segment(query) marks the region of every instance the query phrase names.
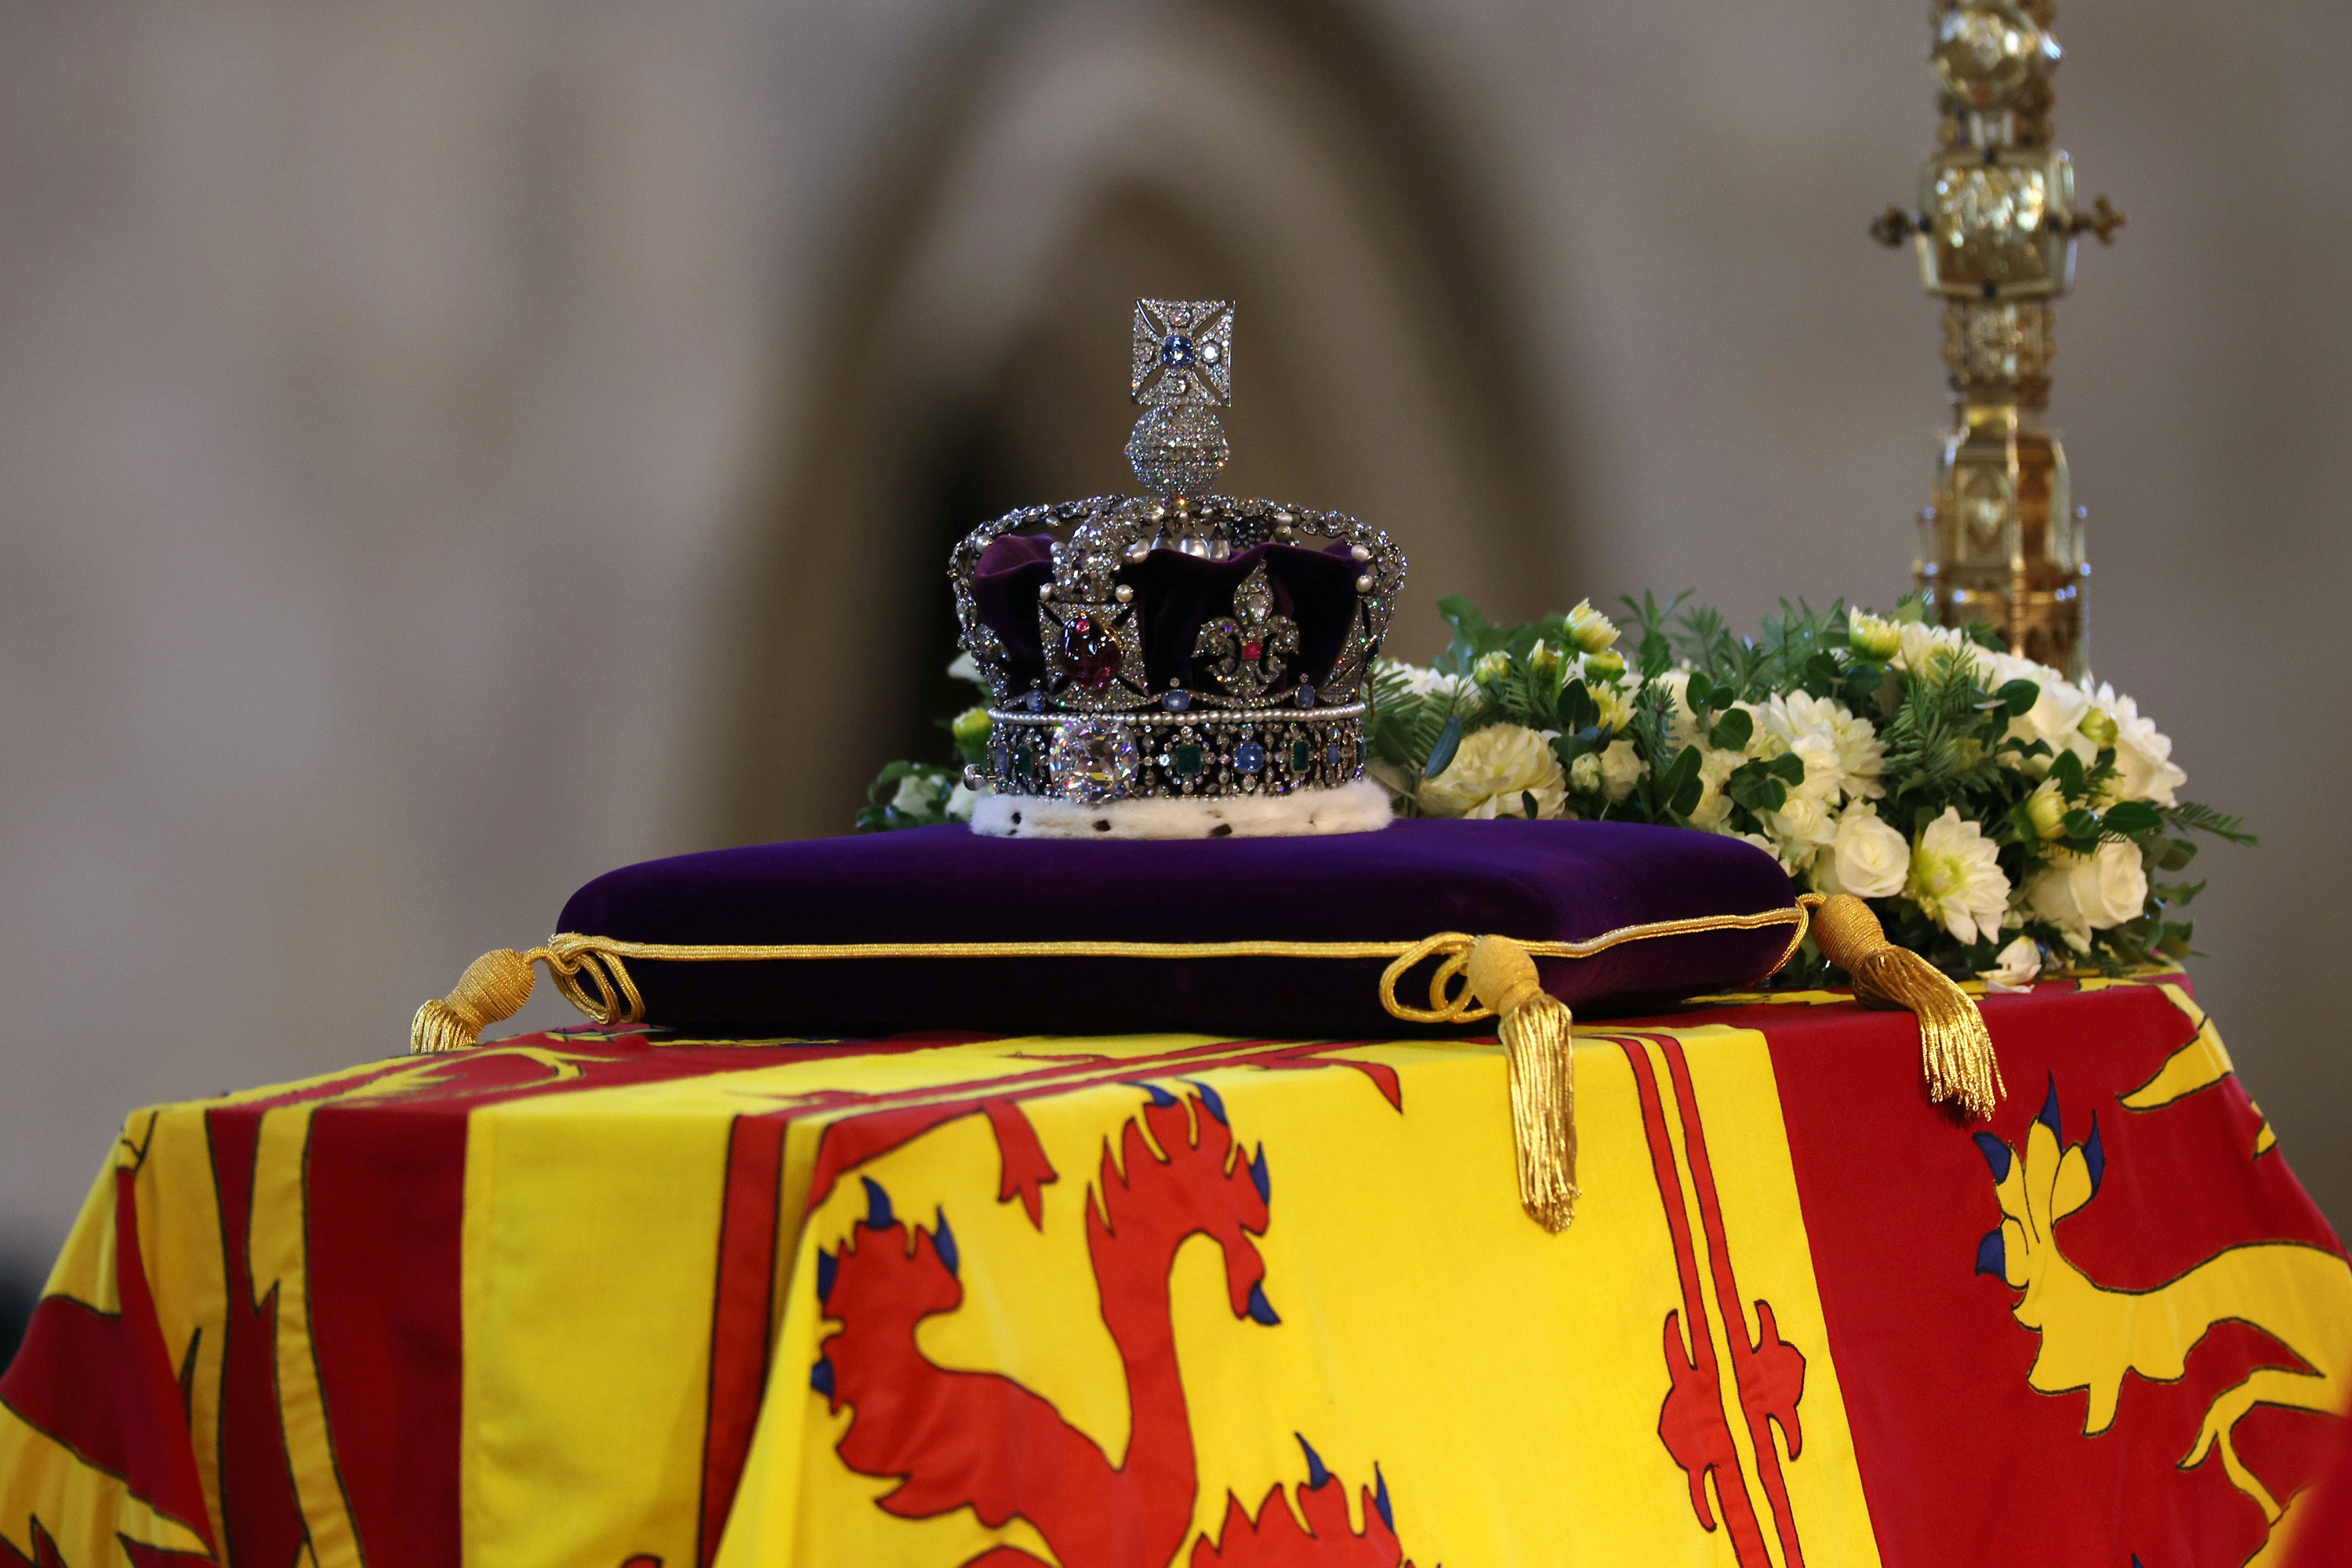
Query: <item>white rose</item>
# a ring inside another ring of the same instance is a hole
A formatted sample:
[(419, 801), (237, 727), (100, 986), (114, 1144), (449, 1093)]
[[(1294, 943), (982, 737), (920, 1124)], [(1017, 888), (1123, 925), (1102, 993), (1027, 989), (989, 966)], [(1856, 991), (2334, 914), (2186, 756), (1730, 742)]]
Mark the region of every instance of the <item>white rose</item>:
[(971, 683), (985, 690), (989, 689), (988, 678), (982, 673), (971, 654), (963, 651), (947, 668), (946, 674), (952, 679)]
[(2042, 964), (2041, 948), (2030, 937), (2020, 935), (2000, 950), (1996, 958), (1996, 967), (1979, 973), (1991, 989), (2019, 989), (2029, 985), (2040, 973)]
[(926, 816), (940, 803), (945, 792), (933, 777), (919, 773), (911, 773), (902, 778), (889, 804), (893, 808), (911, 816)]
[(1631, 795), (1643, 773), (1643, 765), (1632, 741), (1618, 740), (1600, 754), (1599, 764), (1602, 785), (1608, 798), (1612, 804), (1622, 802)]
[(1930, 919), (1943, 925), (1958, 941), (1969, 943), (1998, 932), (2009, 900), (2010, 884), (1999, 867), (1997, 847), (1976, 822), (1961, 819), (1956, 808), (1949, 807), (1924, 829), (1912, 851), (1906, 891)]
[(971, 822), (979, 795), (960, 781), (950, 794), (944, 810), (944, 816), (949, 821)]
[(1836, 834), (1836, 824), (1816, 797), (1804, 794), (1790, 793), (1781, 808), (1764, 814), (1765, 826), (1773, 837), (1788, 845), (1793, 852), (1802, 848), (1799, 858), (1809, 860), (1813, 851), (1832, 842)]
[(1859, 803), (1849, 805), (1838, 819), (1830, 852), (1818, 862), (1816, 875), (1822, 892), (1843, 891), (1864, 899), (1890, 897), (1901, 891), (1909, 872), (1910, 847), (1904, 836), (1879, 817), (1874, 806)]
[(2127, 840), (2107, 840), (2090, 857), (2062, 851), (2027, 882), (2027, 902), (2035, 913), (2067, 933), (2071, 945), (2086, 946), (2088, 931), (2107, 929), (2140, 916), (2147, 896), (2147, 881), (2138, 847)]
[(2177, 789), (2187, 781), (2185, 772), (2170, 762), (2171, 741), (2157, 731), (2152, 721), (2140, 714), (2134, 699), (2119, 694), (2104, 683), (2087, 700), (2110, 717), (2117, 731), (2114, 742), (2120, 790), (2124, 798), (2168, 806), (2177, 804)]
[[(1985, 672), (1982, 683), (1992, 693), (2011, 681), (2022, 679), (2036, 685), (2040, 694), (2032, 709), (2010, 721), (2007, 734), (2028, 744), (2038, 741), (2048, 744), (2053, 752), (2066, 749), (2093, 704), (2092, 697), (2053, 668), (2016, 656), (1979, 651), (1977, 657)], [(2050, 758), (2036, 758), (2030, 770), (2038, 775), (2046, 773)]]
[(1559, 816), (1566, 803), (1566, 785), (1558, 759), (1543, 734), (1519, 725), (1499, 724), (1465, 735), (1445, 770), (1421, 784), (1417, 796), (1423, 810), (1434, 816), (1489, 819), (1527, 815), (1526, 796), (1534, 797), (1537, 816)]

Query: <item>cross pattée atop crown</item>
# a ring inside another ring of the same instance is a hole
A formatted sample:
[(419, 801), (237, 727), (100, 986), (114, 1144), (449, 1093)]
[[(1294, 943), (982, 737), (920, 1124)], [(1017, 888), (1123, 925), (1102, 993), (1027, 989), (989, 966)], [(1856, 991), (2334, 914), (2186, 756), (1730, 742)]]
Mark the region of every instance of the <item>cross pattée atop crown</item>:
[(1342, 514), (1213, 493), (1231, 448), (1216, 411), (1233, 401), (1234, 303), (1145, 300), (1136, 303), (1129, 386), (1142, 408), (1126, 451), (1147, 493), (1024, 508), (977, 528), (951, 552), (950, 568), (962, 637), (992, 691), (990, 759), (966, 776), (974, 788), (1106, 807), (1126, 800), (1286, 795), (1342, 786), (1362, 778), (1363, 680), (1384, 636), (1407, 563), (1385, 533)]

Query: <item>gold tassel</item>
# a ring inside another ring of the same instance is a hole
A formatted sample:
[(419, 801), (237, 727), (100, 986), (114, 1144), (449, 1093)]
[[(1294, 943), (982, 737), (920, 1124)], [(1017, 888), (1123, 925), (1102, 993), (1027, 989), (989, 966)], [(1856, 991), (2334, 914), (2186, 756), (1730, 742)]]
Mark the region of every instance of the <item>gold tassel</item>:
[(543, 949), (530, 955), (512, 950), (493, 950), (470, 963), (446, 998), (424, 1003), (413, 1020), (410, 1049), (413, 1054), (445, 1052), (476, 1045), (485, 1026), (512, 1017), (528, 1002), (536, 984), (531, 962)]
[(1888, 941), (1876, 916), (1861, 899), (1837, 893), (1820, 902), (1811, 928), (1823, 956), (1853, 977), (1856, 997), (1866, 1005), (1908, 1009), (1917, 1016), (1921, 1037), (1922, 1068), (1928, 1094), (1935, 1101), (1955, 1103), (1974, 1119), (1989, 1119), (2005, 1090), (1992, 1043), (1979, 1010), (1958, 984), (1919, 955)]
[(1483, 936), (1471, 944), (1464, 974), (1471, 995), (1499, 1016), (1498, 1034), (1506, 1051), (1520, 1196), (1527, 1213), (1549, 1232), (1558, 1233), (1571, 1225), (1580, 1191), (1575, 1181), (1577, 1142), (1570, 1009), (1544, 991), (1535, 963), (1524, 945), (1506, 936)]

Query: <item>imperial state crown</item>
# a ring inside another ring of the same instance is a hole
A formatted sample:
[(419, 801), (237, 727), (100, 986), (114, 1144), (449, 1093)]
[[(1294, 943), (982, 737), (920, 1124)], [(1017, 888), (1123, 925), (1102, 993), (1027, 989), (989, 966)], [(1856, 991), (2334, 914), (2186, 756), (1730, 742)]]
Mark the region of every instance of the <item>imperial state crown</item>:
[(1232, 403), (1234, 303), (1145, 300), (1136, 306), (1129, 392), (1143, 412), (1126, 450), (1146, 493), (1024, 508), (977, 528), (953, 549), (949, 564), (962, 639), (992, 690), (987, 763), (968, 769), (976, 831), (1008, 837), (1181, 837), (1361, 831), (1384, 826), (1391, 816), (1385, 790), (1364, 776), (1365, 686), (1407, 567), (1387, 534), (1342, 514), (1267, 500), (1226, 499), (1210, 489), (1230, 452), (1216, 410)]

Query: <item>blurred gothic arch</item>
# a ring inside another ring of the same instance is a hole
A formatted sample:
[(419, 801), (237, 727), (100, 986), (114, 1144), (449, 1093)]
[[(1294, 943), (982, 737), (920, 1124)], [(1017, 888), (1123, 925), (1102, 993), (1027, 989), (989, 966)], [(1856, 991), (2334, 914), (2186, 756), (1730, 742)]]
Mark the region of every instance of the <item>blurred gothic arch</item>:
[(911, 129), (872, 180), (829, 300), (824, 353), (739, 595), (735, 689), (720, 694), (722, 827), (737, 839), (841, 832), (866, 778), (889, 754), (945, 755), (933, 718), (971, 700), (942, 674), (955, 648), (942, 564), (952, 539), (1012, 506), (1128, 489), (1126, 363), (1131, 301), (1140, 296), (1239, 300), (1232, 489), (1352, 510), (1391, 530), (1413, 563), (1397, 646), (1426, 654), (1443, 629), (1427, 606), (1442, 591), (1462, 592), (1501, 612), (1530, 612), (1563, 582), (1556, 557), (1568, 532), (1482, 225), (1408, 79), (1368, 23), (1326, 0), (1002, 0), (964, 24), (908, 94)]

